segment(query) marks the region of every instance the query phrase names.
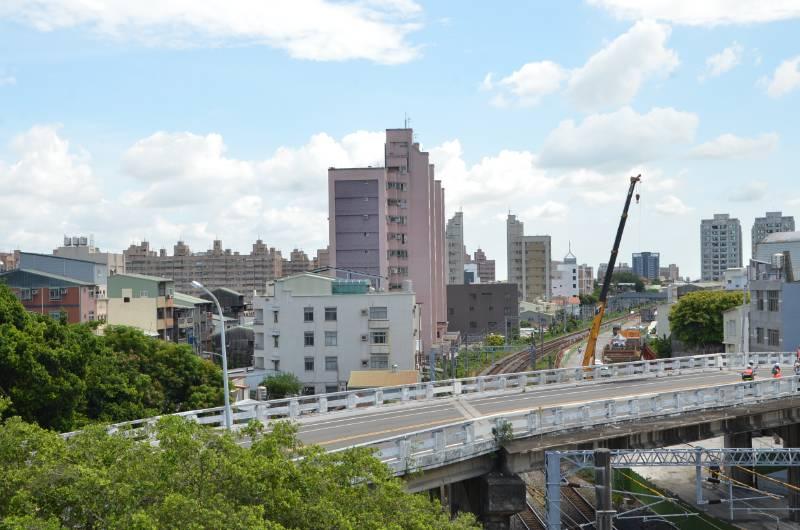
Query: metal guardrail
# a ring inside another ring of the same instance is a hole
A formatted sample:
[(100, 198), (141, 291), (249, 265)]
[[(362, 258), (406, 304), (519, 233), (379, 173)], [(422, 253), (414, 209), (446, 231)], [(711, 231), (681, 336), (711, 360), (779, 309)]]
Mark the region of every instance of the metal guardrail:
[(355, 447), (373, 447), (377, 449), (376, 456), (398, 475), (428, 469), (494, 452), (501, 446), (493, 429), (504, 432), (507, 440), (541, 435), (571, 429), (601, 426), (622, 421), (633, 421), (671, 416), (677, 414), (760, 403), (767, 401), (799, 396), (800, 376), (788, 376), (777, 379), (768, 379), (696, 389), (645, 395), (640, 397), (600, 400), (576, 405), (539, 408), (513, 414), (498, 414), (360, 444)]
[[(635, 377), (658, 377), (707, 370), (731, 370), (744, 367), (750, 360), (759, 365), (771, 365), (777, 363), (791, 366), (796, 358), (796, 352), (760, 352), (756, 353), (727, 353), (679, 357), (595, 366), (590, 368), (577, 367), (442, 380), (435, 382), (347, 391), (266, 401), (249, 400), (232, 406), (234, 424), (244, 424), (254, 419), (266, 422), (282, 419), (294, 420), (313, 414), (323, 414), (344, 410), (359, 410), (399, 403), (419, 402), (471, 394), (530, 389), (547, 385), (620, 380)], [(214, 407), (172, 414), (218, 428), (224, 425), (224, 407)], [(109, 431), (142, 429), (155, 423), (162, 416), (157, 416), (109, 425)], [(68, 438), (76, 433), (72, 432), (61, 435)]]

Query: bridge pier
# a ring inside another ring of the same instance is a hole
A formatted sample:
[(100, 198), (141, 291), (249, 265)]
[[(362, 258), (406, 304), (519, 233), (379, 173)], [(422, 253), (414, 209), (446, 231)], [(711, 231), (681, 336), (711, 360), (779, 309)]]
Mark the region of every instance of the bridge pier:
[[(739, 466), (730, 466), (725, 471), (726, 475), (735, 481), (753, 487), (757, 487), (756, 475), (747, 470), (755, 471), (751, 468), (743, 468)], [(724, 437), (724, 448), (752, 448), (752, 432), (744, 432), (742, 433), (726, 434)]]
[[(796, 448), (800, 447), (800, 424), (797, 423), (783, 427), (781, 430), (784, 448)], [(800, 492), (793, 489), (788, 489), (788, 498), (789, 508), (796, 510), (790, 512), (790, 520), (796, 522), (800, 522), (800, 511), (796, 511), (800, 506)], [(788, 469), (788, 482), (791, 486), (800, 487), (800, 467), (790, 466)]]
[(524, 510), (526, 506), (526, 488), (524, 482), (515, 474), (509, 474), (498, 472), (492, 472), (484, 476), (459, 482), (450, 485), (449, 498), (451, 513), (468, 512), (476, 514), (483, 525), (484, 530), (509, 530), (512, 515)]

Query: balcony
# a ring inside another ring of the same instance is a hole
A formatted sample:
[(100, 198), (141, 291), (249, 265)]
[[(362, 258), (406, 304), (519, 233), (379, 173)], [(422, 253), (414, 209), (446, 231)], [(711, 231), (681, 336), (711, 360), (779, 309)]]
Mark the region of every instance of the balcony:
[(370, 344), (370, 354), (390, 354), (390, 346), (387, 344)]
[(390, 326), (390, 320), (374, 320), (372, 319), (368, 321), (368, 325), (369, 329), (388, 329)]

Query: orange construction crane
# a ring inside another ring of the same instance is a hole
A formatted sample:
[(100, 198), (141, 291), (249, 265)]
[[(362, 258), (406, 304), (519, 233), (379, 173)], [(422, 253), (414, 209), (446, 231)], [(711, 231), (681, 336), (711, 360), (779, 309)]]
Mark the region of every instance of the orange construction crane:
[[(634, 192), (636, 184), (641, 181), (641, 175), (630, 178), (630, 184), (616, 236), (606, 271), (599, 299), (583, 359), (583, 367), (593, 366), (595, 362), (596, 343), (600, 330), (602, 320), (606, 309), (608, 292), (616, 261), (619, 247), (626, 222), (629, 208)], [(636, 198), (637, 204), (640, 198), (637, 193)]]

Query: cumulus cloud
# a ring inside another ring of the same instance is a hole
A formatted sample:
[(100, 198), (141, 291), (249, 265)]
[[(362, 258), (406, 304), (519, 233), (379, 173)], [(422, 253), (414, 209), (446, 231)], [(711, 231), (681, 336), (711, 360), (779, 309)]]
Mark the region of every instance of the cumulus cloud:
[(556, 220), (563, 220), (570, 209), (564, 204), (556, 201), (548, 200), (541, 204), (532, 207), (523, 212), (522, 216), (539, 219)]
[(457, 140), (451, 140), (431, 149), (430, 154), (431, 162), (435, 164), (437, 178), (441, 178), (446, 190), (448, 204), (456, 207), (469, 206), (475, 210), (506, 205), (509, 199), (520, 195), (531, 196), (540, 196), (553, 188), (557, 181), (536, 165), (536, 156), (528, 151), (503, 150), (493, 156), (485, 157), (475, 164), (469, 165), (464, 161), (461, 143)]
[(638, 92), (647, 77), (666, 75), (678, 67), (679, 61), (677, 54), (665, 46), (671, 32), (668, 26), (651, 21), (639, 21), (629, 30), (615, 39), (604, 48), (592, 56), (585, 65), (571, 73), (567, 88), (567, 96), (580, 108), (586, 110), (597, 110), (629, 103)]
[(659, 213), (665, 215), (683, 215), (691, 211), (693, 209), (686, 205), (682, 200), (674, 195), (666, 195), (656, 202), (654, 209)]
[(699, 121), (696, 114), (678, 111), (672, 108), (655, 108), (645, 114), (639, 114), (627, 106), (615, 112), (589, 115), (580, 123), (570, 120), (563, 121), (545, 139), (538, 162), (544, 167), (596, 167), (622, 168), (664, 156), (669, 153), (672, 147), (692, 141)]
[(415, 59), (420, 49), (408, 42), (408, 34), (420, 28), (421, 6), (412, 0), (381, 0), (336, 2), (329, 0), (280, 0), (267, 2), (260, 0), (177, 0), (166, 2), (159, 0), (107, 0), (101, 3), (78, 0), (7, 0), (0, 4), (0, 18), (12, 19), (41, 31), (50, 31), (67, 28), (88, 28), (103, 37), (129, 41), (137, 41), (149, 46), (170, 47), (212, 46), (250, 44), (265, 45), (285, 50), (294, 58), (325, 61), (334, 60), (364, 59), (382, 63), (400, 63)]
[(768, 95), (773, 98), (778, 98), (791, 92), (800, 87), (800, 55), (783, 61), (775, 70), (771, 78), (765, 77), (760, 80), (759, 84), (765, 88)]
[(14, 76), (9, 75), (0, 73), (0, 87), (4, 86), (8, 86), (15, 85), (17, 80)]
[(699, 26), (712, 26), (717, 25), (759, 23), (791, 19), (800, 17), (800, 7), (796, 0), (702, 0), (586, 0), (589, 4), (607, 9), (619, 18), (636, 20), (644, 18), (662, 20), (675, 24)]
[(679, 61), (676, 53), (665, 46), (671, 32), (668, 26), (650, 21), (639, 21), (625, 33), (619, 36), (602, 49), (590, 57), (584, 65), (571, 71), (556, 63), (548, 60), (528, 63), (495, 83), (492, 73), (487, 74), (479, 87), (485, 91), (495, 91), (490, 101), (495, 106), (502, 107), (514, 104), (521, 106), (532, 106), (538, 104), (543, 97), (561, 90), (562, 86), (566, 81), (566, 95), (581, 110), (597, 110), (629, 103), (639, 91), (648, 78), (667, 75), (678, 66)]
[(514, 101), (521, 106), (533, 106), (539, 103), (542, 97), (553, 93), (559, 90), (563, 81), (567, 75), (566, 71), (559, 65), (550, 61), (526, 63), (518, 70), (494, 84), (491, 73), (486, 76), (481, 86), (485, 90), (498, 89), (498, 93), (492, 100), (492, 104), (496, 106), (504, 106), (510, 101)]
[(762, 199), (766, 194), (768, 186), (766, 182), (760, 181), (752, 181), (736, 188), (728, 197), (730, 201), (737, 202), (753, 202)]
[(717, 77), (737, 66), (741, 61), (744, 49), (735, 41), (732, 45), (724, 49), (719, 53), (709, 56), (706, 60), (706, 70), (699, 78), (701, 81), (709, 78)]
[(730, 134), (724, 134), (708, 142), (698, 145), (690, 151), (690, 157), (700, 159), (716, 159), (739, 158), (753, 156), (763, 155), (775, 150), (778, 144), (779, 138), (778, 134), (774, 133), (765, 133), (753, 138), (745, 138)]

